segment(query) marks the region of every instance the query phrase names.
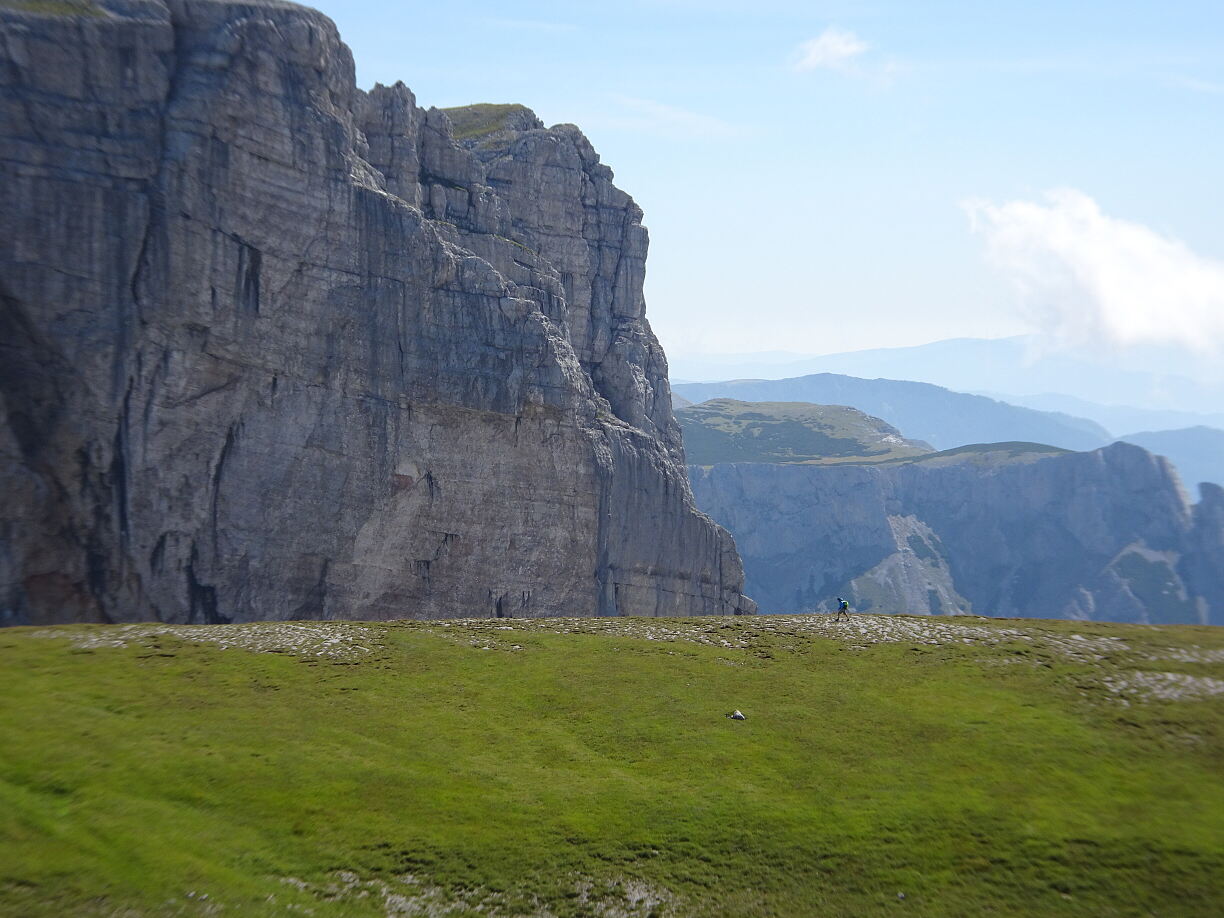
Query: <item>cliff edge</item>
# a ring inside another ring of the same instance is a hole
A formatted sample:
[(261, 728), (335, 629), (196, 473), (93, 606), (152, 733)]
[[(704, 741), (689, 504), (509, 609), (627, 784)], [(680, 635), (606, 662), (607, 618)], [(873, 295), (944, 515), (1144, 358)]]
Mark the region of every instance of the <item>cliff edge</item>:
[(848, 596), (859, 611), (1082, 619), (1160, 624), (1224, 624), (1224, 489), (1204, 484), (1200, 503), (1190, 504), (1168, 460), (1121, 442), (1092, 452), (1075, 453), (1036, 444), (1004, 443), (970, 446), (927, 455), (872, 463), (825, 465), (741, 463), (689, 467), (699, 506), (734, 533), (744, 557), (750, 590), (767, 612), (829, 610), (836, 595)]
[(642, 214), (576, 127), (545, 127), (522, 106), (476, 106), (448, 113), (421, 109), (404, 85), (357, 90), (351, 55), (325, 15), (287, 3), (216, 0), (110, 0), (73, 6), (74, 16), (0, 10), (0, 491), (0, 622), (144, 620), (218, 622), (262, 619), (725, 614), (752, 610), (732, 538), (694, 509), (661, 348), (645, 320), (642, 290), (647, 243)]

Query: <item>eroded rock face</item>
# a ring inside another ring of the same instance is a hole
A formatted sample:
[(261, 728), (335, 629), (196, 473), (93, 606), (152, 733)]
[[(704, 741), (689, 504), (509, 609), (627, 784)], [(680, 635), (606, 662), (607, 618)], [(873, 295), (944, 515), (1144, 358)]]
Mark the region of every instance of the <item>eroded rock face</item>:
[(199, 622), (264, 619), (637, 614), (722, 614), (749, 611), (734, 543), (693, 507), (661, 351), (643, 316), (642, 283), (648, 239), (637, 208), (575, 127), (544, 127), (526, 109), (459, 143), (444, 112), (420, 109), (405, 86), (356, 90), (351, 56), (326, 16), (286, 3), (209, 0), (113, 0), (87, 18), (0, 12), (0, 487), (0, 617), (5, 623), (152, 619)]
[(790, 466), (744, 463), (689, 468), (699, 506), (734, 533), (745, 561), (749, 588), (767, 612), (829, 610), (836, 595), (848, 596), (861, 611), (1065, 618), (1142, 622), (1224, 623), (1224, 489), (1206, 484), (1200, 504), (1190, 506), (1167, 460), (1121, 442), (1093, 452), (1069, 453), (1005, 444), (881, 465)]

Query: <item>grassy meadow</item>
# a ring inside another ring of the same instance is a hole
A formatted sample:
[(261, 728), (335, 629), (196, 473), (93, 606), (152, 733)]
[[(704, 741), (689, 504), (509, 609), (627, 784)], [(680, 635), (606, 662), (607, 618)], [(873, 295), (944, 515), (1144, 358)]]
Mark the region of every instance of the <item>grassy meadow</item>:
[(459, 141), (477, 140), (502, 129), (510, 115), (527, 110), (525, 106), (513, 103), (504, 104), (478, 103), (469, 105), (441, 109), (446, 113), (452, 124), (454, 138)]
[(379, 915), (1212, 916), (1224, 915), (1224, 631), (1199, 627), (862, 616), (843, 626), (824, 616), (759, 618), (264, 624), (207, 627), (83, 626), (0, 630), (0, 914), (18, 916)]
[(684, 432), (687, 461), (694, 465), (710, 465), (728, 462), (753, 462), (823, 464), (850, 461), (880, 461), (922, 456), (933, 452), (929, 445), (903, 438), (899, 431), (883, 421), (850, 407), (792, 402), (746, 402), (722, 398), (679, 409), (675, 414)]

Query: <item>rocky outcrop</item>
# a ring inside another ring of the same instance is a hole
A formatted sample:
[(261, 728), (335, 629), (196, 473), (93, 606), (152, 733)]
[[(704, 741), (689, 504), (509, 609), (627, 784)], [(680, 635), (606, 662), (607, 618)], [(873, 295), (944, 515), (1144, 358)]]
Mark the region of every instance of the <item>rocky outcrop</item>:
[(698, 504), (733, 533), (744, 557), (748, 587), (767, 612), (829, 610), (835, 595), (845, 595), (862, 611), (1070, 618), (1122, 621), (1224, 623), (1224, 489), (1205, 485), (1201, 502), (1190, 506), (1167, 460), (1121, 442), (1092, 452), (1072, 453), (1024, 444), (996, 444), (871, 465), (786, 465), (742, 463), (689, 468)]
[(288, 3), (210, 0), (106, 0), (81, 17), (0, 11), (0, 493), (0, 615), (6, 623), (146, 619), (199, 622), (264, 619), (630, 614), (721, 614), (751, 610), (732, 539), (693, 508), (661, 350), (642, 313), (647, 238), (640, 212), (576, 127), (547, 128), (518, 106), (456, 139), (446, 113), (421, 109), (404, 85), (356, 90), (351, 56), (326, 16)]
[(1134, 433), (1118, 438), (1126, 442), (1132, 443), (1171, 460), (1177, 469), (1181, 480), (1189, 486), (1206, 482), (1218, 485), (1224, 484), (1224, 429), (1199, 425), (1187, 428)]

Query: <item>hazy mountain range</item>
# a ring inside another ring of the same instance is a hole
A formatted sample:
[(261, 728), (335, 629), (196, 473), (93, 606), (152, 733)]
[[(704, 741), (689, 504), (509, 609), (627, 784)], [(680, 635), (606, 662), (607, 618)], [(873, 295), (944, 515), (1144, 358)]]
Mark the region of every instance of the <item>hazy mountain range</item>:
[[(1135, 349), (1124, 355), (1103, 351), (1099, 356), (1042, 350), (1035, 338), (1018, 337), (1003, 339), (951, 339), (913, 347), (877, 349), (820, 356), (775, 352), (675, 357), (670, 361), (677, 407), (719, 396), (764, 401), (791, 400), (846, 404), (882, 418), (908, 436), (927, 440), (939, 448), (1006, 440), (1027, 440), (1081, 451), (1119, 440), (1138, 444), (1171, 458), (1191, 495), (1200, 481), (1224, 482), (1224, 384), (1212, 381), (1212, 369), (1199, 354), (1154, 348)], [(1188, 374), (1165, 372), (1164, 367), (1186, 368)], [(688, 382), (684, 379), (719, 379), (731, 382)], [(964, 401), (974, 395), (985, 401)]]
[(1071, 396), (1052, 393), (1037, 395), (1016, 395), (986, 391), (976, 393), (1014, 404), (1041, 410), (1059, 412), (1095, 421), (1116, 436), (1125, 439), (1133, 432), (1181, 429), (1203, 426), (1224, 429), (1224, 412), (1205, 413), (1170, 409), (1146, 409), (1129, 406), (1100, 404)]
[[(820, 355), (769, 352), (758, 354), (691, 355), (672, 354), (669, 360), (672, 381), (710, 381), (743, 378), (790, 378), (819, 372), (925, 382), (960, 391), (998, 393), (1026, 397), (1052, 393), (1102, 405), (1219, 416), (1224, 402), (1224, 379), (1210, 358), (1179, 350), (1149, 347), (1097, 352), (1053, 350), (1031, 335), (998, 339), (960, 338), (909, 347), (886, 348)], [(1138, 427), (1106, 425), (1115, 435), (1162, 424), (1141, 423)], [(1191, 417), (1171, 426), (1222, 423), (1202, 417)]]

